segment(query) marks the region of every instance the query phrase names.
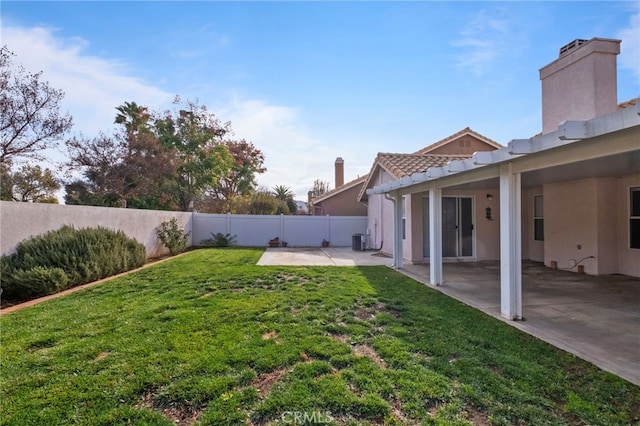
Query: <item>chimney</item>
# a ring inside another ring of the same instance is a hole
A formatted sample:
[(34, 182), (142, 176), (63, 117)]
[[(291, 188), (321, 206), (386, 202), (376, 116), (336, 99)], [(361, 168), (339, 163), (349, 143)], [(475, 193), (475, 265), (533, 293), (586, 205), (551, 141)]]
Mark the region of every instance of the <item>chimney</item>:
[(335, 162), (335, 189), (344, 185), (344, 160), (340, 157), (338, 157)]
[(540, 79), (542, 83), (542, 106), (543, 134), (555, 131), (560, 123), (570, 120), (586, 120), (601, 116), (616, 111), (617, 107), (617, 80), (616, 57), (620, 52), (620, 46), (621, 40), (598, 38), (593, 38), (589, 40), (577, 39), (564, 46), (560, 50), (558, 59), (540, 69)]

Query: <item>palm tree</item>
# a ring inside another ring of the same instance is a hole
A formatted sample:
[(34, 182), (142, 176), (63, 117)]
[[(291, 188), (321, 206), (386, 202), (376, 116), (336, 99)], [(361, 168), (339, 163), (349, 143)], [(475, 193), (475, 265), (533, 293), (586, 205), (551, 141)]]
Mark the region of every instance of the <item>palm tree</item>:
[[(273, 187), (274, 193), (274, 198), (280, 201), (282, 205), (280, 209), (282, 213), (289, 214), (296, 214), (297, 210), (297, 205), (293, 198), (294, 194), (289, 187), (282, 185), (277, 185)], [(286, 209), (283, 207), (286, 206)]]
[(124, 104), (116, 108), (119, 113), (116, 115), (115, 122), (117, 124), (123, 124), (128, 134), (134, 134), (140, 131), (147, 131), (149, 128), (149, 121), (151, 117), (146, 107), (138, 105), (134, 102), (125, 102)]
[(290, 199), (293, 199), (293, 194), (290, 188), (286, 186), (282, 185), (275, 185), (277, 186), (273, 187), (274, 193), (274, 197), (277, 199), (285, 202)]

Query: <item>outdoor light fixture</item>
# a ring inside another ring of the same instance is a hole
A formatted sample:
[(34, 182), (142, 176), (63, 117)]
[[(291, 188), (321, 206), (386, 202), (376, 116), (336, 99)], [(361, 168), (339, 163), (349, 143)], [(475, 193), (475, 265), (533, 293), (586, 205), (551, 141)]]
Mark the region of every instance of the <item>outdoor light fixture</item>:
[(488, 207), (485, 209), (486, 213), (486, 219), (489, 220), (493, 220), (492, 215), (492, 211), (491, 207)]
[(491, 201), (492, 199), (493, 201), (493, 197), (492, 194), (488, 193), (486, 196), (487, 200)]

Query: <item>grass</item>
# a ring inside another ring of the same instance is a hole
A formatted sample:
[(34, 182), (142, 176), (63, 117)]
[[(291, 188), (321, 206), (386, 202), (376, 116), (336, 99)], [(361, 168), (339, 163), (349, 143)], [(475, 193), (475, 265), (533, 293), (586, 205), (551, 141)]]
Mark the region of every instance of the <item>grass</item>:
[(631, 384), (384, 267), (255, 267), (261, 251), (248, 249), (201, 249), (99, 286), (0, 317), (0, 424), (170, 425), (177, 424), (235, 425), (242, 424), (404, 424), (463, 425), (467, 424), (528, 425), (580, 424), (623, 425), (637, 423), (640, 415), (640, 389)]

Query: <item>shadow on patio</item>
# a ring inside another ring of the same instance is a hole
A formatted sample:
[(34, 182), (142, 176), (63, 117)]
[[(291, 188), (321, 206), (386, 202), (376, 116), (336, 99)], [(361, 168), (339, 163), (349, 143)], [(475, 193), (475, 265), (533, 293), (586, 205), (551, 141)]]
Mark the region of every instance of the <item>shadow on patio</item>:
[[(640, 386), (640, 279), (617, 275), (594, 277), (561, 270), (552, 270), (539, 263), (524, 261), (523, 266), (522, 303), (524, 321), (504, 321), (509, 324), (558, 347), (582, 358), (635, 384)], [(444, 264), (444, 284), (435, 289), (499, 319), (503, 319), (500, 315), (500, 266), (498, 261), (490, 262), (461, 262)], [(425, 284), (429, 283), (429, 265), (405, 265), (401, 272)]]

